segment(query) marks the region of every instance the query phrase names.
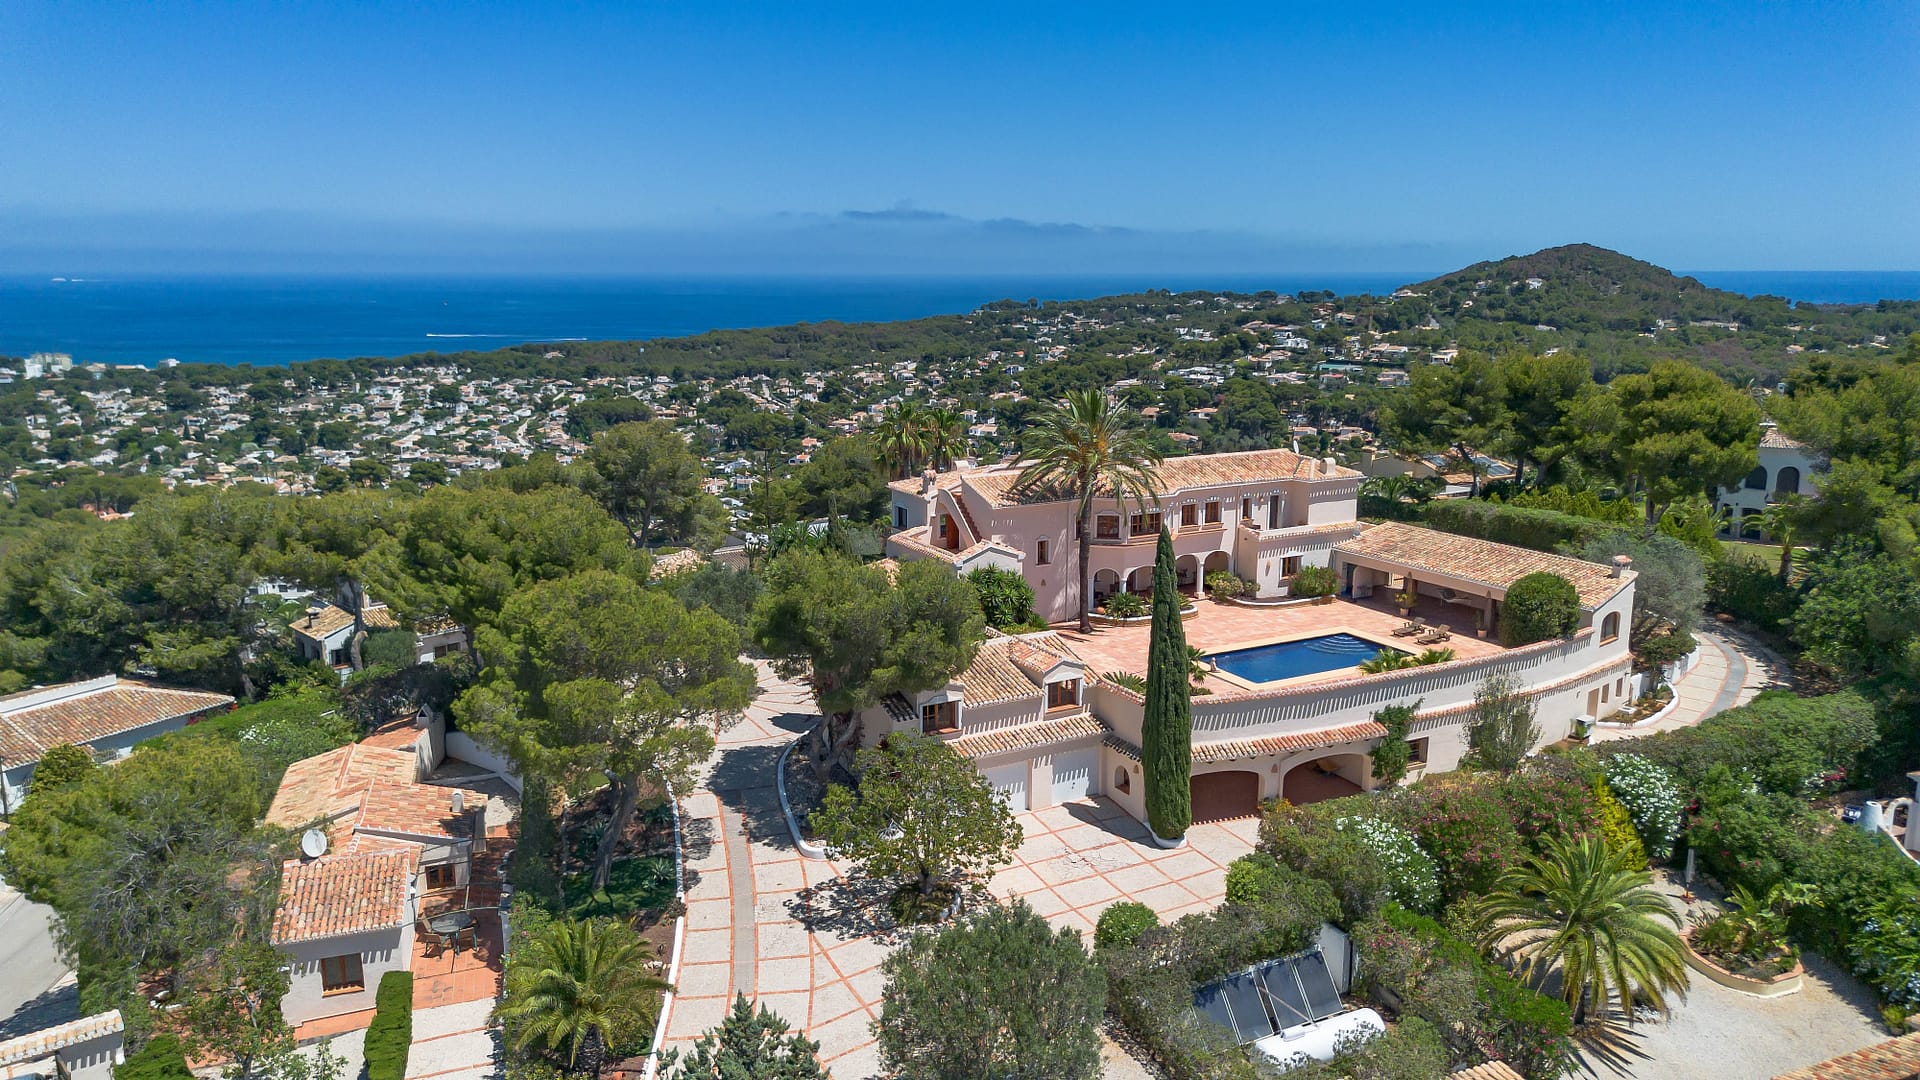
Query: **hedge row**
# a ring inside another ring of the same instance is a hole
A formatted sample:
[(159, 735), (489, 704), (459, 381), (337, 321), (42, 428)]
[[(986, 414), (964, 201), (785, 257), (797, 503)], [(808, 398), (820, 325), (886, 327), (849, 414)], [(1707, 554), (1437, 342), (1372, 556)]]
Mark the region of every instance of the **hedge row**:
[(1584, 547), (1590, 541), (1620, 530), (1618, 525), (1549, 510), (1498, 504), (1479, 500), (1449, 499), (1423, 503), (1420, 513), (1421, 524), (1436, 530), (1548, 552)]
[(376, 1012), (365, 1035), (364, 1054), (367, 1080), (403, 1080), (406, 1072), (412, 1029), (412, 973), (404, 971), (390, 971), (382, 976), (376, 994)]

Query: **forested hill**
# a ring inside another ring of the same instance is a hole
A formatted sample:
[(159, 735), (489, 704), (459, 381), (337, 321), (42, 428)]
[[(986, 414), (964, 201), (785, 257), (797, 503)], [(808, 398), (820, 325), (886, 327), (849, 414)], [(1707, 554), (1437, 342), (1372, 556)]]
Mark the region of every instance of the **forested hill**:
[[(1481, 262), (1411, 287), (1417, 292), (1469, 295), (1496, 290), (1515, 299), (1553, 297), (1557, 306), (1577, 305), (1615, 314), (1618, 329), (1638, 329), (1653, 318), (1681, 319), (1731, 317), (1753, 300), (1740, 294), (1712, 288), (1693, 278), (1679, 276), (1659, 266), (1590, 244), (1572, 244), (1544, 249), (1531, 254)], [(1511, 314), (1520, 314), (1526, 309), (1548, 305), (1511, 303), (1504, 307)], [(1530, 279), (1542, 282), (1540, 287), (1526, 288)]]

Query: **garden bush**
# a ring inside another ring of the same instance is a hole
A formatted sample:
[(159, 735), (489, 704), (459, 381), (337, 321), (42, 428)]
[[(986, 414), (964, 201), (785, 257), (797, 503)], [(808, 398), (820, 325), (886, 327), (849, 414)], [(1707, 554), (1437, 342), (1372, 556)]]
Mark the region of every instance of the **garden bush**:
[(1133, 901), (1123, 901), (1110, 905), (1102, 912), (1095, 929), (1095, 945), (1102, 948), (1133, 945), (1142, 934), (1161, 925), (1157, 914), (1145, 904)]
[(1665, 732), (1625, 744), (1609, 744), (1599, 751), (1604, 755), (1633, 752), (1670, 771), (1685, 789), (1699, 790), (1711, 768), (1721, 765), (1737, 775), (1746, 775), (1768, 791), (1803, 796), (1846, 782), (1882, 733), (1873, 703), (1855, 689), (1816, 697), (1803, 698), (1784, 691), (1765, 691), (1748, 704), (1711, 717), (1695, 727)]
[[(1407, 835), (1414, 851), (1396, 865), (1380, 858), (1358, 830), (1337, 828), (1338, 819), (1352, 815), (1374, 816), (1379, 805), (1367, 797), (1347, 797), (1298, 808), (1279, 800), (1269, 805), (1263, 817), (1257, 849), (1273, 856), (1280, 865), (1330, 885), (1340, 905), (1342, 925), (1354, 925), (1397, 896), (1407, 896), (1409, 905), (1426, 904), (1428, 910), (1438, 897), (1437, 877), (1431, 861)], [(1399, 849), (1400, 841), (1396, 837), (1392, 845), (1381, 844)]]
[(1447, 1042), (1457, 1067), (1493, 1058), (1504, 1060), (1529, 1077), (1562, 1077), (1572, 1063), (1571, 1014), (1565, 1003), (1534, 991), (1494, 964), (1489, 963), (1468, 943), (1449, 933), (1436, 921), (1388, 904), (1373, 918), (1355, 928), (1353, 938), (1360, 964), (1356, 983), (1398, 1011), (1433, 1023)]
[(1592, 786), (1597, 809), (1597, 827), (1609, 849), (1620, 854), (1624, 861), (1636, 868), (1645, 867), (1648, 861), (1647, 852), (1628, 810), (1613, 794), (1605, 778), (1596, 778)]
[(1798, 593), (1781, 582), (1776, 572), (1750, 559), (1728, 558), (1709, 563), (1706, 568), (1707, 599), (1711, 606), (1761, 630), (1773, 633), (1784, 633), (1798, 605)]
[(1021, 574), (996, 567), (980, 567), (970, 572), (966, 578), (974, 586), (982, 612), (988, 625), (1000, 630), (1021, 629), (1036, 621), (1033, 610), (1035, 591)]
[(1852, 936), (1848, 952), (1854, 970), (1874, 986), (1884, 999), (1910, 1012), (1920, 1005), (1920, 908), (1911, 895), (1878, 897), (1866, 905), (1860, 924)]
[(1548, 639), (1569, 636), (1577, 628), (1580, 611), (1579, 597), (1572, 584), (1564, 577), (1544, 571), (1525, 575), (1509, 587), (1501, 610), (1500, 627), (1503, 640), (1510, 646), (1521, 646)]
[[(1544, 839), (1575, 836), (1591, 831), (1597, 822), (1597, 808), (1590, 777), (1582, 774), (1587, 766), (1569, 754), (1531, 758), (1520, 770), (1505, 779), (1500, 789), (1501, 800), (1516, 831), (1529, 850), (1540, 853)], [(1598, 764), (1589, 758), (1592, 774), (1598, 775)]]
[(1105, 603), (1103, 610), (1106, 615), (1113, 618), (1137, 618), (1146, 615), (1148, 611), (1148, 602), (1146, 598), (1137, 594), (1122, 592), (1109, 597)]
[(1292, 576), (1289, 586), (1289, 595), (1299, 597), (1319, 597), (1333, 595), (1339, 589), (1339, 577), (1330, 567), (1316, 566), (1304, 566)]
[(412, 1032), (412, 973), (404, 971), (389, 971), (382, 976), (376, 992), (375, 1014), (365, 1034), (364, 1053), (367, 1080), (404, 1080)]
[(1612, 794), (1627, 811), (1649, 858), (1655, 862), (1664, 862), (1671, 857), (1680, 831), (1684, 802), (1679, 786), (1670, 773), (1644, 756), (1631, 753), (1617, 753), (1606, 758), (1606, 783)]
[(1386, 881), (1385, 897), (1412, 909), (1423, 911), (1434, 910), (1441, 898), (1441, 886), (1435, 860), (1425, 851), (1412, 833), (1384, 819), (1355, 815), (1334, 819), (1335, 829), (1352, 837), (1384, 870)]
[(175, 1034), (163, 1032), (154, 1035), (139, 1052), (126, 1056), (123, 1062), (112, 1070), (114, 1080), (194, 1080), (194, 1075), (187, 1066), (181, 1042)]
[(1397, 790), (1384, 801), (1387, 814), (1415, 837), (1438, 868), (1441, 898), (1446, 904), (1487, 891), (1523, 854), (1523, 843), (1501, 795), (1502, 780), (1485, 774), (1456, 773), (1426, 778), (1419, 785)]
[(1216, 598), (1227, 599), (1252, 594), (1258, 591), (1257, 583), (1240, 577), (1228, 571), (1214, 571), (1205, 575), (1205, 586), (1209, 595)]

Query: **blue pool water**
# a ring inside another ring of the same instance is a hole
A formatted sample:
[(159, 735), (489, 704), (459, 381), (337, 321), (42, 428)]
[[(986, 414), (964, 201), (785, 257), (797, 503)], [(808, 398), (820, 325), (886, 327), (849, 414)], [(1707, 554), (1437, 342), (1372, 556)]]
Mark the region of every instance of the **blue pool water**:
[(1318, 637), (1284, 642), (1214, 654), (1209, 657), (1221, 670), (1248, 682), (1265, 683), (1355, 666), (1373, 657), (1384, 647), (1345, 632)]

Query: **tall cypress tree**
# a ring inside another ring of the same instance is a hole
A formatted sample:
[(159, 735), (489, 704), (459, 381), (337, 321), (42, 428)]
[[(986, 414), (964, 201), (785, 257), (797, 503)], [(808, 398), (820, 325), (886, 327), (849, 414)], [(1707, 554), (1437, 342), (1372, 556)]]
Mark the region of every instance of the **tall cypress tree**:
[(1190, 664), (1180, 613), (1182, 598), (1177, 588), (1173, 545), (1170, 532), (1163, 526), (1157, 546), (1142, 741), (1142, 762), (1148, 823), (1156, 836), (1169, 840), (1183, 837), (1191, 823), (1191, 709)]

